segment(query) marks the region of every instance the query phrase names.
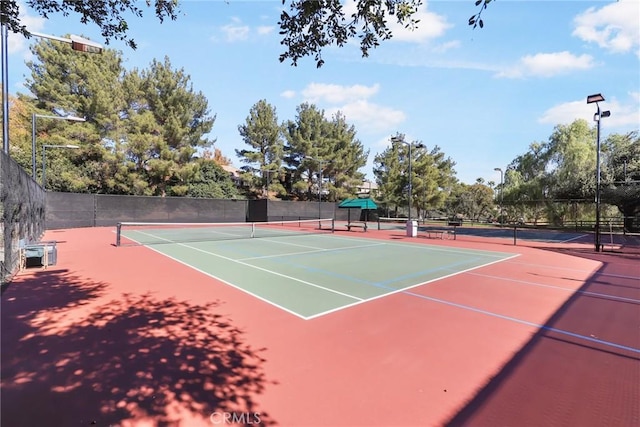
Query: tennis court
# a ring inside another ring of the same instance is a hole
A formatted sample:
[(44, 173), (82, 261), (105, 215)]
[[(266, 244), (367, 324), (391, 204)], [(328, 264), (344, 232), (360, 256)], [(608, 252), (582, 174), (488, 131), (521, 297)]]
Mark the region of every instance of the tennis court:
[[(441, 225), (430, 223), (419, 224), (418, 231), (427, 232), (431, 230), (440, 230), (445, 229), (455, 233), (456, 238), (465, 238), (512, 239), (532, 242), (551, 243), (588, 242), (593, 239), (591, 234), (582, 232), (562, 230), (544, 229), (536, 229), (530, 226), (529, 227), (509, 225), (502, 226), (481, 224), (472, 225), (448, 226), (446, 222)], [(380, 230), (401, 230), (406, 228), (405, 219), (381, 218), (377, 222), (377, 228)]]
[(452, 248), (350, 237), (334, 234), (332, 220), (309, 220), (258, 224), (123, 224), (118, 239), (121, 244), (128, 242), (149, 245), (153, 250), (304, 319), (310, 319), (416, 287), (430, 282), (512, 258), (514, 254), (470, 249)]
[(280, 426), (464, 426), (524, 425), (637, 426), (640, 414), (638, 313), (640, 280), (637, 254), (594, 253), (592, 240), (551, 243), (482, 238), (408, 238), (404, 229), (347, 231), (344, 225), (317, 220), (308, 223), (121, 225), (119, 248), (114, 226), (46, 231), (45, 239), (57, 241), (58, 263), (48, 268), (24, 271), (2, 295), (2, 425), (91, 425), (204, 427), (223, 424), (227, 415), (239, 425)]

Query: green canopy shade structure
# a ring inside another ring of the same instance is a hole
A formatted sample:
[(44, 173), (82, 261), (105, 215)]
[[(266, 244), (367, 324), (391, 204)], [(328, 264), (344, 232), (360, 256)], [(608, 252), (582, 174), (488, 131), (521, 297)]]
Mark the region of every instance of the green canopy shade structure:
[(368, 219), (368, 210), (376, 210), (377, 206), (372, 199), (368, 198), (357, 198), (355, 199), (347, 199), (341, 202), (338, 206), (340, 208), (344, 208), (349, 209), (348, 214), (348, 222), (351, 222), (350, 213), (350, 208), (359, 209), (365, 211), (365, 223)]
[(372, 199), (368, 198), (357, 198), (355, 199), (347, 199), (343, 201), (339, 204), (339, 208), (358, 208), (364, 210), (373, 210), (377, 209), (377, 205), (374, 203)]

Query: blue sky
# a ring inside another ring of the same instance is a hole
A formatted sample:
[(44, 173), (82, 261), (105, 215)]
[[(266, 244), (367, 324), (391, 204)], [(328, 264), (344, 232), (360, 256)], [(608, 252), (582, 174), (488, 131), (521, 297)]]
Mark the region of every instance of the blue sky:
[[(235, 166), (242, 166), (234, 150), (246, 148), (236, 128), (244, 122), (252, 106), (262, 98), (275, 107), (280, 121), (295, 119), (296, 107), (306, 101), (314, 104), (329, 116), (339, 110), (356, 129), (358, 139), (370, 150), (369, 163), (363, 170), (371, 180), (373, 158), (390, 144), (389, 138), (399, 132), (430, 147), (437, 146), (456, 162), (457, 178), (471, 184), (479, 177), (499, 183), (500, 175), (494, 168), (505, 168), (515, 157), (526, 152), (532, 142), (547, 141), (555, 126), (583, 118), (592, 122), (595, 106), (586, 104), (586, 96), (601, 92), (607, 100), (600, 106), (611, 111), (611, 117), (602, 120), (602, 136), (640, 129), (640, 1), (496, 1), (483, 13), (484, 29), (473, 29), (466, 22), (477, 11), (472, 0), (426, 1), (419, 11), (420, 27), (411, 33), (393, 25), (395, 37), (362, 59), (357, 44), (341, 48), (329, 48), (323, 54), (326, 64), (318, 70), (312, 58), (303, 59), (296, 68), (277, 59), (282, 51), (277, 24), (282, 6), (280, 0), (239, 1), (182, 1), (179, 19), (160, 24), (148, 8), (144, 17), (129, 20), (131, 32), (139, 47), (134, 51), (116, 40), (106, 47), (122, 51), (125, 68), (147, 68), (153, 60), (169, 57), (174, 69), (183, 69), (191, 78), (193, 89), (206, 95), (211, 113), (217, 116), (210, 137)], [(31, 31), (54, 35), (77, 34), (103, 44), (97, 27), (80, 24), (77, 16), (64, 17), (55, 15), (45, 21), (23, 7), (23, 21)], [(9, 92), (26, 92), (22, 84), (29, 72), (24, 63), (30, 59), (29, 41), (13, 33), (9, 38)]]

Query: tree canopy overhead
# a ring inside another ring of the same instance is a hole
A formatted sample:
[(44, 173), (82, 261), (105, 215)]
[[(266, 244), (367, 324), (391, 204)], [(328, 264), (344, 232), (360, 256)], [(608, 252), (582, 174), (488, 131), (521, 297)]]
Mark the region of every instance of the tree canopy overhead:
[[(354, 9), (339, 0), (282, 0), (283, 6), (289, 4), (288, 9), (282, 11), (279, 20), (281, 43), (285, 48), (279, 59), (283, 62), (289, 59), (294, 67), (301, 58), (313, 56), (318, 67), (323, 66), (322, 52), (328, 45), (342, 47), (352, 40), (359, 40), (362, 56), (367, 58), (369, 50), (392, 37), (389, 20), (393, 20), (407, 28), (414, 29), (421, 23), (414, 17), (423, 0), (353, 0)], [(78, 15), (80, 23), (97, 25), (107, 46), (112, 39), (124, 41), (132, 49), (136, 49), (136, 41), (129, 36), (130, 24), (127, 17), (131, 15), (137, 18), (143, 17), (144, 11), (140, 1), (134, 0), (102, 1), (36, 0), (27, 0), (26, 4), (42, 17), (49, 19), (58, 13), (65, 18)], [(30, 33), (22, 21), (19, 0), (1, 0), (0, 5), (0, 18), (10, 31), (29, 37)], [(178, 19), (180, 0), (145, 0), (146, 8), (152, 8), (157, 19), (161, 22)], [(483, 27), (482, 12), (492, 0), (476, 0), (475, 5), (480, 11), (470, 17), (468, 24), (473, 27)]]
[[(98, 26), (107, 45), (111, 39), (124, 40), (129, 47), (136, 49), (136, 42), (128, 36), (129, 25), (125, 17), (129, 13), (137, 17), (143, 17), (143, 9), (139, 7), (141, 2), (137, 0), (101, 1), (35, 0), (27, 0), (26, 4), (42, 17), (49, 19), (52, 15), (57, 14), (67, 17), (74, 13), (80, 16), (80, 23), (87, 24), (91, 23)], [(20, 11), (20, 2), (16, 0), (3, 1), (0, 4), (0, 11), (2, 22), (6, 24), (9, 30), (15, 33), (21, 33), (27, 37), (31, 35), (21, 20)], [(178, 0), (145, 0), (146, 7), (154, 7), (156, 17), (162, 22), (168, 18), (175, 21), (178, 11)]]

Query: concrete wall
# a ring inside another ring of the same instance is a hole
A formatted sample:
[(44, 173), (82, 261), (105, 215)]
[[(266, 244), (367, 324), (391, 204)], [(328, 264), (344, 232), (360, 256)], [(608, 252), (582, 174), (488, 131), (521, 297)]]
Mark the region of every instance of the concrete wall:
[(19, 251), (21, 242), (34, 242), (40, 239), (45, 229), (45, 192), (20, 166), (2, 151), (0, 155), (0, 214), (2, 218), (0, 225), (0, 283), (7, 281), (16, 273), (19, 267)]

